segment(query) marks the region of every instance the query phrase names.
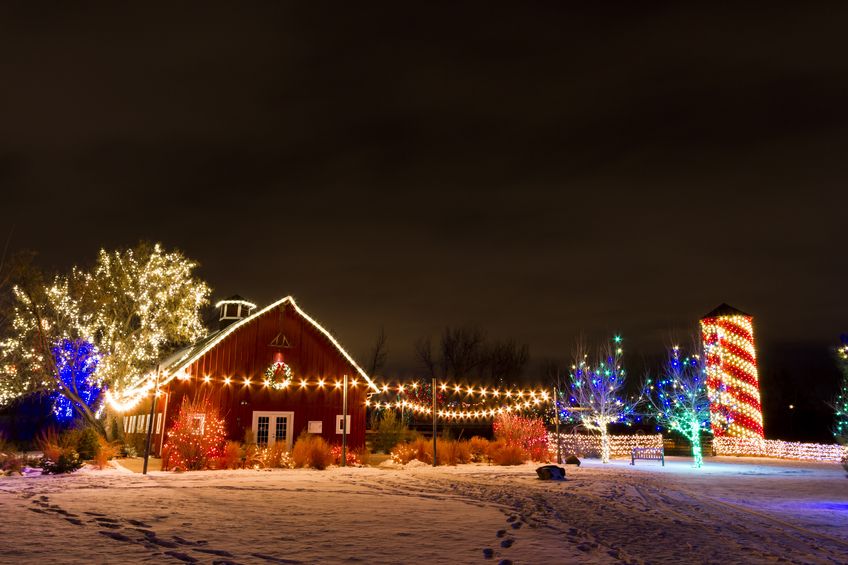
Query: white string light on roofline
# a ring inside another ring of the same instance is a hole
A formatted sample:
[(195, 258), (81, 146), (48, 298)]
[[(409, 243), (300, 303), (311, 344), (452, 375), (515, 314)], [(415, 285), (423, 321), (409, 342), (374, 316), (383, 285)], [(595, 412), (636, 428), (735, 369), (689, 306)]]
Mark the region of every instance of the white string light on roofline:
[[(376, 385), (364, 371), (344, 349), (338, 341), (320, 324), (300, 308), (290, 295), (273, 303), (243, 319), (230, 325), (211, 341), (198, 351), (190, 349), (179, 359), (174, 363), (175, 369), (164, 374), (160, 381), (160, 386), (166, 385), (174, 379), (187, 380), (191, 377), (179, 377), (180, 373), (184, 375), (190, 366), (240, 327), (255, 320), (266, 313), (286, 303), (290, 304), (300, 316), (313, 326), (330, 341), (363, 379), (370, 389), (377, 391)], [(144, 375), (137, 378), (132, 384), (122, 391), (118, 392), (107, 393), (107, 400), (110, 406), (117, 411), (124, 412), (130, 409), (139, 403), (145, 394), (141, 391), (149, 391), (155, 381), (155, 375)]]

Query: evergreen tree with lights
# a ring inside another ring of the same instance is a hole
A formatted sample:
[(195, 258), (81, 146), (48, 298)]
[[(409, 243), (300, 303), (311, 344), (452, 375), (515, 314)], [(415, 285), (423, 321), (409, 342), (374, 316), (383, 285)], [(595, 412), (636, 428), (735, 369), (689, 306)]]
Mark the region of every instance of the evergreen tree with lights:
[(837, 350), (837, 357), (842, 373), (842, 377), (839, 389), (833, 405), (834, 409), (834, 425), (833, 432), (836, 439), (839, 443), (848, 444), (848, 335), (842, 335), (842, 345)]
[(695, 467), (700, 468), (703, 463), (701, 448), (701, 433), (711, 432), (710, 421), (710, 403), (704, 375), (697, 356), (681, 358), (679, 347), (675, 346), (670, 351), (668, 361), (658, 379), (647, 379), (644, 386), (643, 393), (650, 414), (659, 425), (679, 433), (690, 442)]
[(590, 360), (588, 355), (579, 350), (575, 362), (569, 375), (568, 402), (560, 406), (564, 419), (581, 423), (587, 428), (600, 434), (601, 444), (601, 459), (604, 464), (609, 462), (610, 452), (608, 426), (613, 423), (628, 422), (640, 402), (624, 399), (626, 373), (620, 362), (623, 352), (621, 336), (615, 336), (607, 346), (603, 348), (594, 362)]

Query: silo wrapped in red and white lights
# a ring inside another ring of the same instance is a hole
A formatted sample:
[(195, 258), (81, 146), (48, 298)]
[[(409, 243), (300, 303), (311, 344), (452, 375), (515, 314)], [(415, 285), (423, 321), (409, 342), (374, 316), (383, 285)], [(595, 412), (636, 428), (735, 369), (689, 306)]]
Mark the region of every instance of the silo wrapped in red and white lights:
[(700, 320), (705, 357), (706, 382), (710, 398), (711, 423), (714, 436), (764, 438), (752, 316), (723, 303)]

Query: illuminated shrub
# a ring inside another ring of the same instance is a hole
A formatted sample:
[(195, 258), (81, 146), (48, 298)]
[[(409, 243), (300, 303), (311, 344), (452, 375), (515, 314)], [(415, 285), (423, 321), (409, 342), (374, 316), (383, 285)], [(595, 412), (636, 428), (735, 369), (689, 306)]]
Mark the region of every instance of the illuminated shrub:
[(535, 461), (545, 461), (549, 460), (548, 441), (548, 434), (543, 421), (537, 418), (526, 418), (515, 414), (505, 413), (498, 415), (494, 423), (494, 431), (496, 440), (510, 447), (517, 447), (524, 451), (529, 458)]
[(288, 451), (285, 443), (275, 443), (274, 445), (259, 449), (256, 456), (261, 467), (266, 468), (291, 468), (293, 464), (292, 458)]
[[(346, 456), (345, 458), (347, 466), (352, 466), (359, 465), (361, 461), (358, 456), (357, 452), (348, 448), (346, 452)], [(335, 444), (331, 447), (331, 451), (333, 458), (333, 463), (337, 465), (341, 465), (342, 451), (342, 446), (339, 444)]]
[(207, 469), (223, 455), (225, 440), (224, 421), (217, 408), (207, 397), (191, 399), (184, 398), (175, 422), (168, 435), (163, 451), (163, 469), (188, 471)]

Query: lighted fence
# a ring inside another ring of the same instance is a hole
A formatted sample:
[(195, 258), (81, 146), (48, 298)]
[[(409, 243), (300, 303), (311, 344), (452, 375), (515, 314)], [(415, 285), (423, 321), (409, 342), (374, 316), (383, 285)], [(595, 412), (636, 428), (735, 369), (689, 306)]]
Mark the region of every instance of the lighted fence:
[[(630, 457), (633, 448), (637, 447), (652, 448), (663, 448), (662, 434), (645, 435), (639, 434), (633, 435), (609, 435), (610, 457)], [(564, 456), (572, 454), (582, 457), (599, 457), (601, 450), (601, 435), (593, 435), (566, 433), (559, 433), (561, 452)], [(556, 454), (557, 448), (557, 433), (549, 433), (549, 447), (552, 454)]]
[(848, 458), (848, 446), (842, 446), (834, 444), (825, 444), (790, 442), (775, 440), (768, 440), (757, 438), (729, 437), (715, 437), (713, 441), (713, 448), (716, 455), (748, 456), (758, 456), (800, 460), (808, 460), (826, 462), (840, 462)]

